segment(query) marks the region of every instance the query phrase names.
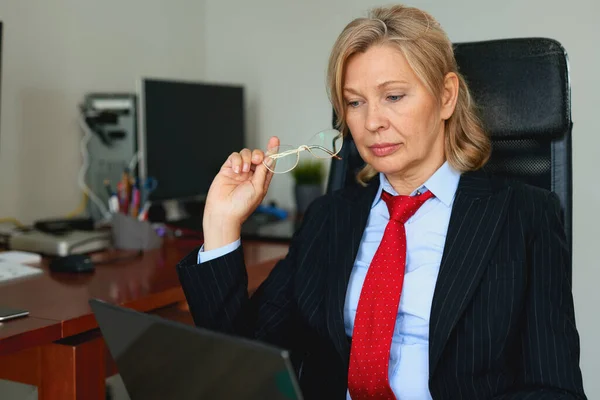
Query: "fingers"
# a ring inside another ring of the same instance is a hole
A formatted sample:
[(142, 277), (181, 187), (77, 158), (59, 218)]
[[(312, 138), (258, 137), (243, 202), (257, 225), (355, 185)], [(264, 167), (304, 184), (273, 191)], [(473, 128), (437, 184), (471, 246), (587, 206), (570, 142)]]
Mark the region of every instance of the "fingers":
[(279, 138), (275, 136), (274, 136), (270, 138), (268, 142), (267, 149), (278, 147), (280, 144)]
[(244, 149), (239, 152), (235, 152), (230, 155), (223, 166), (229, 167), (237, 174), (245, 172), (249, 172), (251, 166), (253, 154), (249, 149)]
[[(229, 167), (237, 174), (244, 173), (255, 170), (257, 166), (262, 165), (265, 156), (262, 150), (256, 149), (252, 151), (246, 148), (238, 152), (232, 153), (225, 162), (224, 166)], [(267, 148), (271, 148), (279, 146), (279, 139), (276, 137), (270, 137)]]
[(224, 164), (223, 167), (228, 167), (232, 170), (237, 173), (241, 170), (241, 166), (243, 162), (240, 153), (236, 152), (232, 152)]
[(263, 186), (263, 191), (266, 193), (270, 185), (270, 183), (274, 174), (274, 173), (266, 168), (264, 169), (267, 170), (267, 171), (265, 179)]
[[(265, 193), (267, 191), (274, 174), (272, 171), (268, 170), (267, 171), (264, 183), (264, 189)], [(278, 137), (274, 136), (269, 139), (269, 141), (267, 147), (269, 149), (276, 148), (280, 145), (280, 141)]]
[(255, 149), (252, 153), (252, 160), (251, 158), (252, 164), (256, 165), (260, 164), (263, 160), (264, 156), (264, 154), (261, 150), (257, 149)]
[[(252, 153), (249, 149), (245, 148), (240, 153), (241, 158), (242, 160), (241, 171), (244, 172), (249, 172), (251, 163)], [(235, 172), (239, 172), (239, 169), (238, 171)]]
[[(262, 188), (265, 193), (268, 188), (273, 175), (273, 174), (262, 162), (256, 166), (252, 180), (253, 185), (258, 188)], [(267, 147), (268, 149), (279, 146), (279, 140), (276, 136), (270, 137)]]

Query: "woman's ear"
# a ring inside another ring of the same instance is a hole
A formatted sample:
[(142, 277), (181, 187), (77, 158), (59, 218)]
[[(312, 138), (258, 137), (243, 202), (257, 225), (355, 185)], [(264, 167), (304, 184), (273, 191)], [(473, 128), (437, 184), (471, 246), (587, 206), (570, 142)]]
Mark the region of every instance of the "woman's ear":
[(456, 104), (458, 96), (459, 88), (459, 79), (456, 73), (451, 72), (445, 75), (444, 82), (444, 86), (442, 94), (441, 113), (441, 119), (445, 120), (449, 119), (452, 115), (454, 111)]

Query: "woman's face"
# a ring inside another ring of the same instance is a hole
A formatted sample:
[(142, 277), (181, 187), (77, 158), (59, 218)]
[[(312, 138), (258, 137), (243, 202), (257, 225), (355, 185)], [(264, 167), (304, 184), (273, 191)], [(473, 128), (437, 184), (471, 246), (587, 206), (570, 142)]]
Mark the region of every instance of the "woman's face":
[(373, 46), (364, 53), (356, 53), (347, 62), (343, 92), (346, 110), (346, 121), (361, 157), (379, 172), (383, 172), (390, 179), (419, 179), (424, 174), (421, 184), (442, 165), (445, 159), (444, 144), (444, 121), (450, 117), (454, 109), (457, 94), (452, 92), (453, 86), (459, 84), (456, 75), (450, 72), (446, 77), (446, 87), (440, 101), (431, 94), (415, 74), (400, 51), (387, 45)]

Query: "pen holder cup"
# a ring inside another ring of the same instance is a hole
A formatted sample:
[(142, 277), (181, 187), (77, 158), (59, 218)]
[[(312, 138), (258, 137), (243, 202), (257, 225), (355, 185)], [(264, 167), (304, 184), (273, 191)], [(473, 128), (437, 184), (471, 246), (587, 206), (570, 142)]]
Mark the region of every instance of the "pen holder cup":
[(126, 249), (147, 250), (161, 247), (162, 243), (162, 238), (157, 234), (148, 221), (139, 221), (138, 219), (119, 213), (114, 213), (112, 220), (112, 230), (113, 246), (118, 249)]

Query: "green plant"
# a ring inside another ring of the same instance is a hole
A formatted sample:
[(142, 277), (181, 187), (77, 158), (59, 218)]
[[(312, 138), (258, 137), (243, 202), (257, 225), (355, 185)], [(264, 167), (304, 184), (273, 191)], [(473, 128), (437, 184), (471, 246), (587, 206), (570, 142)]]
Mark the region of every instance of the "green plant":
[(300, 161), (298, 165), (291, 172), (295, 180), (297, 185), (322, 184), (324, 177), (324, 169), (323, 164), (319, 161), (307, 160), (309, 161)]

